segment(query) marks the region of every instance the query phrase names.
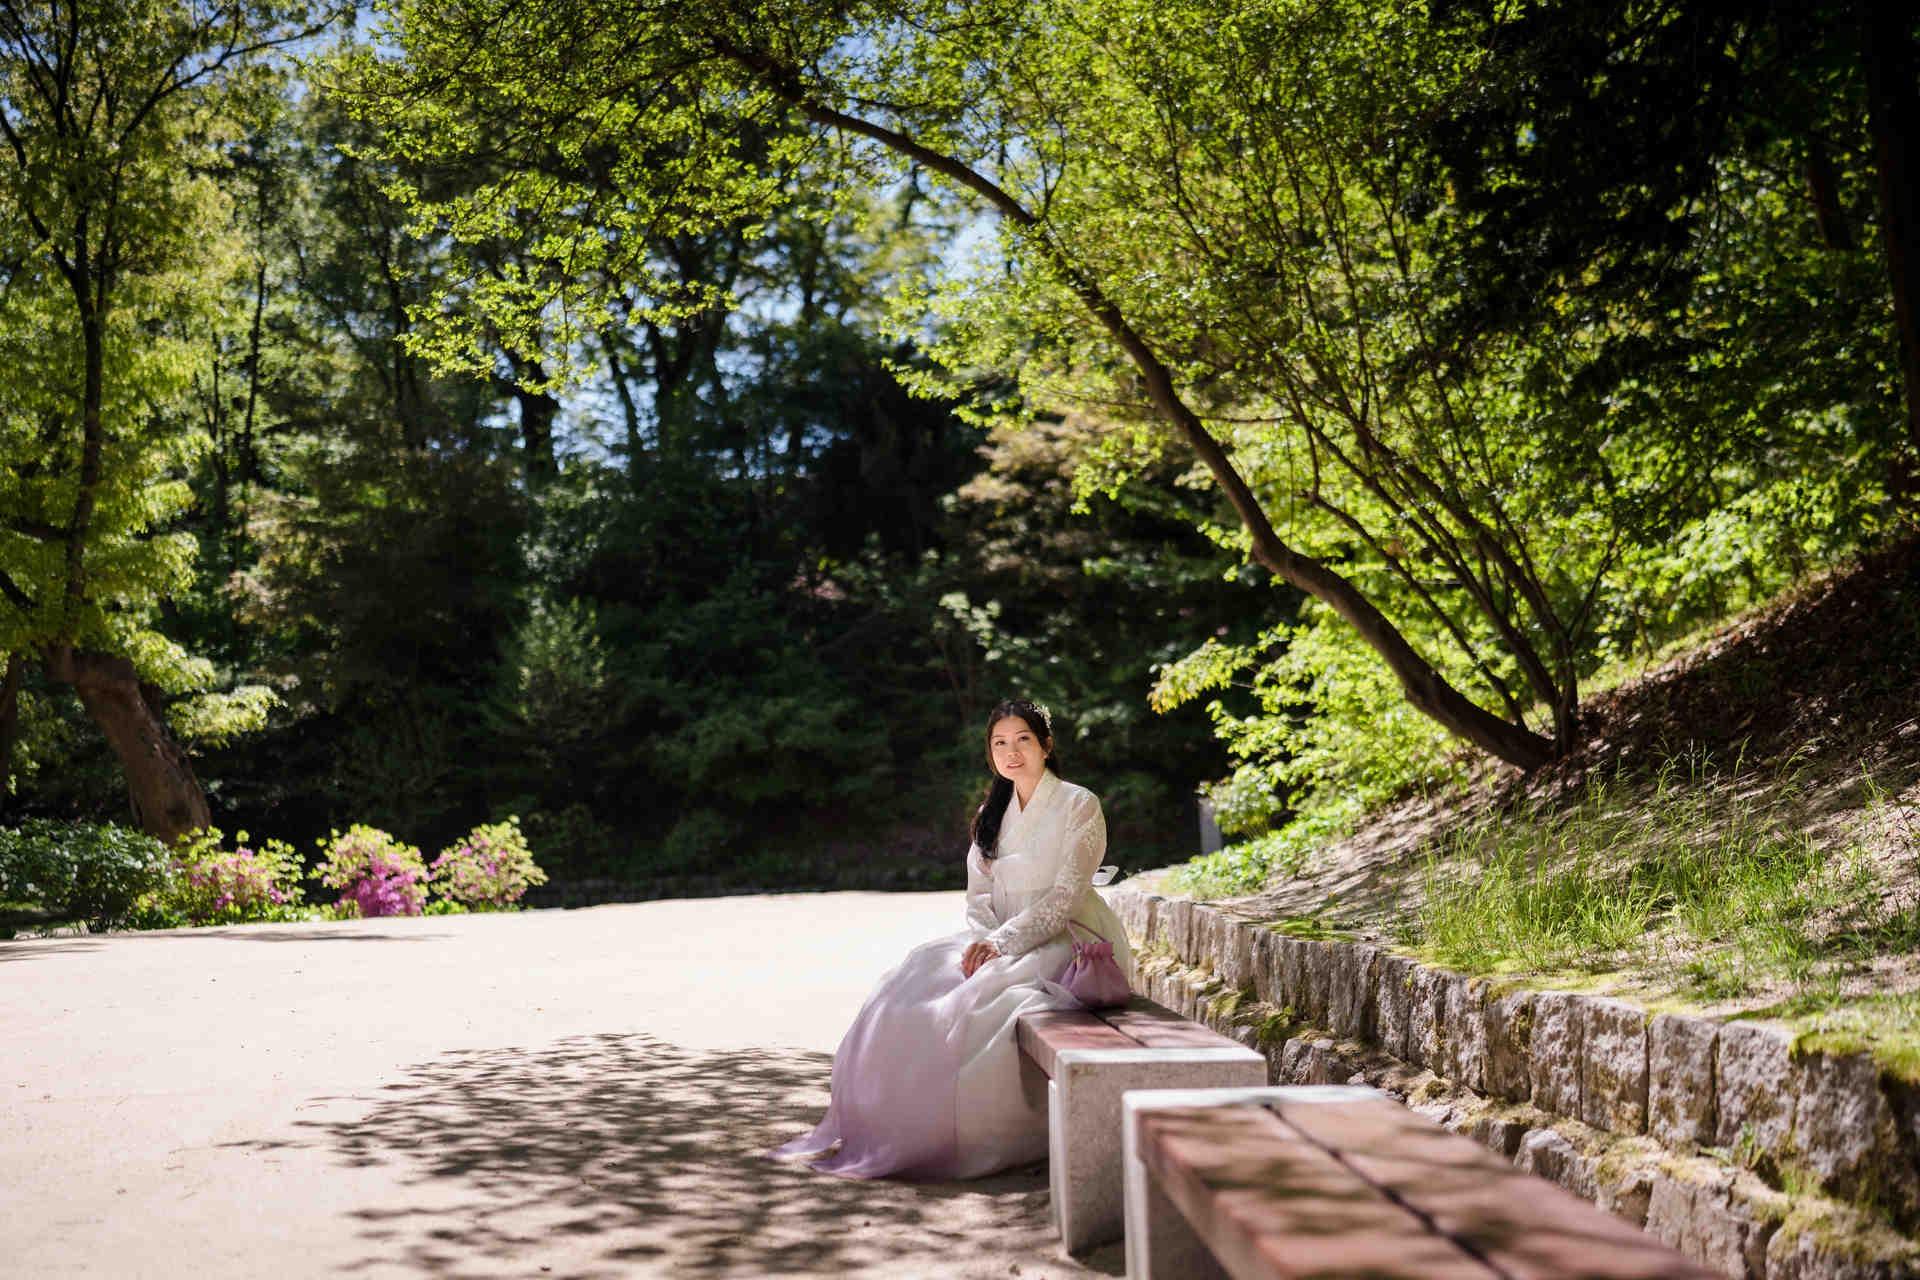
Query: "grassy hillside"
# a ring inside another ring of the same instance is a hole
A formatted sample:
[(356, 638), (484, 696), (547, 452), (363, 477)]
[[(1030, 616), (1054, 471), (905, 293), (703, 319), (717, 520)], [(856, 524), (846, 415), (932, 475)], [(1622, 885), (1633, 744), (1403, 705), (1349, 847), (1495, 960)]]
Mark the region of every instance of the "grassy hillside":
[[(1408, 799), (1374, 812), (1348, 836), (1316, 846), (1245, 900), (1273, 919), (1392, 942), (1458, 968), (1620, 992), (1659, 1006), (1777, 1017), (1832, 1043), (1868, 1046), (1909, 1079), (1920, 1080), (1920, 540), (1913, 539), (1856, 565), (1805, 582), (1771, 602), (1682, 643), (1589, 697), (1586, 743), (1578, 755), (1527, 779), (1491, 776), (1448, 794)], [(1184, 888), (1205, 894), (1205, 877), (1187, 876)]]

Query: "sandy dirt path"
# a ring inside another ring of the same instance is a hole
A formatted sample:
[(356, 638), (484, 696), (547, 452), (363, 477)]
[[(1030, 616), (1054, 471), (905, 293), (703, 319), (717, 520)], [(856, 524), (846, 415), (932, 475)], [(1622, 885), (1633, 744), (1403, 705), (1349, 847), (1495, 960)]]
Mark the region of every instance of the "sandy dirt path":
[(1121, 1271), (1117, 1245), (1081, 1263), (1062, 1256), (1048, 1228), (1043, 1168), (950, 1185), (848, 1182), (760, 1158), (760, 1152), (808, 1128), (824, 1107), (831, 1049), (874, 980), (917, 942), (958, 928), (961, 895), (833, 893), (658, 902), (571, 911), (232, 928), (0, 942), (0, 1276), (217, 1277), (381, 1277), (1077, 1276)]

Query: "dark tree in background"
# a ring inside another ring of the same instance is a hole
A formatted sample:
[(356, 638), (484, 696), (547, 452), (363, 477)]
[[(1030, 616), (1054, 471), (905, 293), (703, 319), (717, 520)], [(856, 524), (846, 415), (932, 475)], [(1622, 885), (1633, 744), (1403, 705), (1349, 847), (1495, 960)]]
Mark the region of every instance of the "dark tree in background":
[[(1646, 322), (1594, 368), (1586, 389), (1594, 396), (1692, 360), (1766, 348), (1727, 342), (1727, 325), (1812, 326), (1818, 338), (1789, 355), (1767, 350), (1776, 367), (1754, 382), (1787, 383), (1787, 395), (1833, 391), (1879, 416), (1891, 403), (1908, 439), (1894, 463), (1903, 493), (1920, 447), (1920, 280), (1914, 264), (1920, 230), (1909, 141), (1920, 127), (1920, 66), (1912, 6), (1883, 2), (1732, 4), (1685, 0), (1630, 4), (1572, 2), (1496, 8), (1467, 1), (1439, 6), (1438, 13), (1494, 52), (1489, 72), (1431, 128), (1435, 158), (1459, 196), (1465, 291), (1451, 314), (1453, 336), (1524, 331), (1553, 307), (1593, 315), (1614, 307)], [(1779, 195), (1792, 202), (1794, 238), (1734, 302), (1740, 312), (1704, 331), (1675, 321), (1698, 301), (1702, 275), (1728, 268), (1729, 207)], [(1802, 290), (1836, 297), (1841, 306), (1820, 311)]]

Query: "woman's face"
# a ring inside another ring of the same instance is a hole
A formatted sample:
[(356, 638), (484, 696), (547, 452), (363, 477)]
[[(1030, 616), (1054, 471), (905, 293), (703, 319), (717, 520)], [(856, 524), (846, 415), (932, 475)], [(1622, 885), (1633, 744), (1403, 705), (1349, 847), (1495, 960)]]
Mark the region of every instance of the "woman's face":
[(1025, 792), (1043, 775), (1050, 741), (1039, 739), (1025, 719), (1019, 716), (1008, 716), (991, 725), (989, 740), (990, 755), (996, 772), (1012, 781)]

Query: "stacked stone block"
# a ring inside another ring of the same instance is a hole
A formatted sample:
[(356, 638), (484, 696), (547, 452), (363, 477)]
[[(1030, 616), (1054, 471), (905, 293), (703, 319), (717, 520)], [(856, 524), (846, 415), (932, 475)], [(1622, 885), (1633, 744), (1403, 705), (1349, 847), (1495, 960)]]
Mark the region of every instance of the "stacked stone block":
[[(1790, 1035), (1770, 1025), (1646, 1011), (1625, 1001), (1581, 993), (1528, 990), (1457, 974), (1371, 944), (1291, 936), (1214, 905), (1120, 889), (1108, 894), (1140, 949), (1136, 986), (1158, 1002), (1263, 1049), (1274, 1083), (1368, 1083), (1397, 1092), (1410, 1104), (1644, 1228), (1726, 1275), (1765, 1280), (1920, 1279), (1920, 1244), (1887, 1226), (1920, 1227), (1920, 1097), (1864, 1054), (1797, 1053)], [(1288, 1031), (1263, 1044), (1249, 1011)]]

